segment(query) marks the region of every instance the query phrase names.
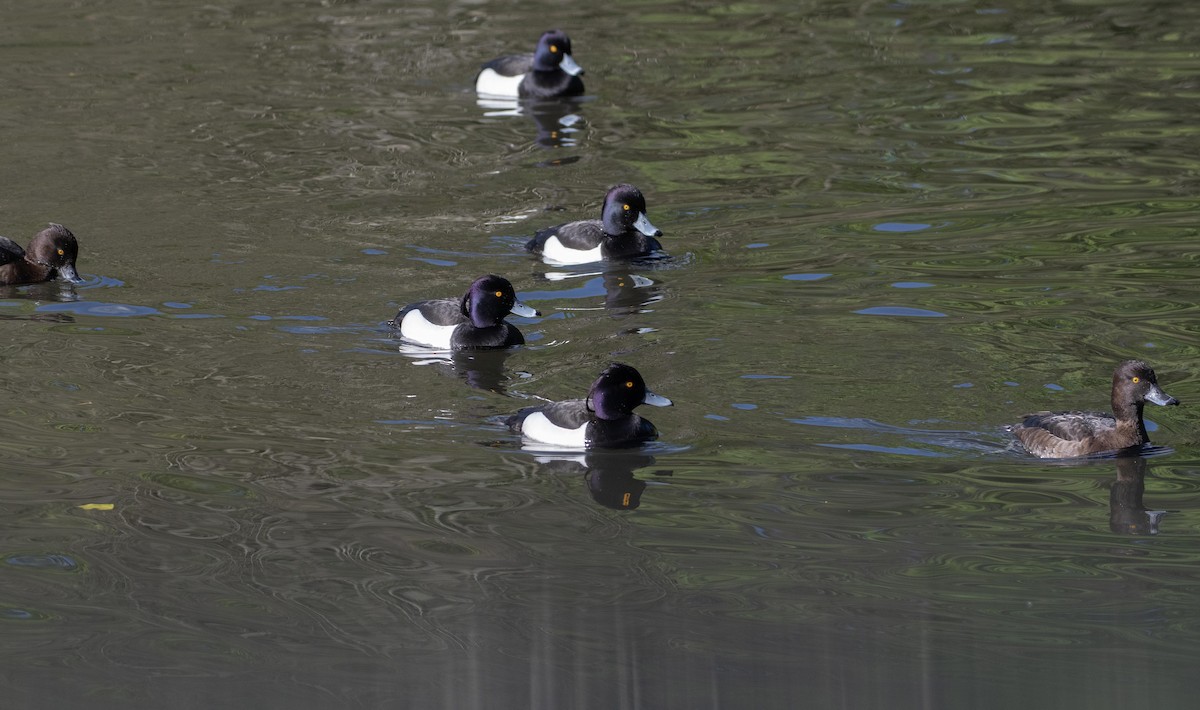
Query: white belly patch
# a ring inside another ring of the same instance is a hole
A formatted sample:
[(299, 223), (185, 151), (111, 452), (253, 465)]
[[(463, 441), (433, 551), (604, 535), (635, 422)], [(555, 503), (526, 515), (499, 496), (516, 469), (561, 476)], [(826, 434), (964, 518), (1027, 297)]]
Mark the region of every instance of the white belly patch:
[(522, 436), (533, 441), (564, 447), (582, 448), (586, 446), (586, 422), (575, 429), (569, 429), (555, 425), (541, 412), (534, 412), (525, 418), (522, 424)]
[(409, 339), (434, 348), (449, 350), (451, 337), (457, 325), (442, 326), (431, 323), (422, 315), (419, 309), (414, 309), (403, 317), (400, 329), (401, 335)]
[(502, 75), (489, 68), (481, 71), (477, 79), (476, 92), (483, 95), (502, 97), (519, 97), (519, 86), (525, 75), (521, 74), (511, 77)]
[(542, 253), (545, 260), (564, 265), (591, 263), (603, 260), (601, 248), (599, 245), (587, 251), (565, 248), (556, 236), (551, 236), (544, 244)]

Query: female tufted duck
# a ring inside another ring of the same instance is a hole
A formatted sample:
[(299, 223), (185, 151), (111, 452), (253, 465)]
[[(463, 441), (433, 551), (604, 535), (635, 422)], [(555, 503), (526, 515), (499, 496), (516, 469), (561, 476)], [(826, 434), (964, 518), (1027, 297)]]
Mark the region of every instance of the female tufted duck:
[(77, 240), (70, 230), (60, 224), (50, 223), (48, 227), (37, 233), (26, 250), (8, 238), (0, 236), (0, 285), (20, 284), (41, 282), (59, 278), (72, 282), (81, 282), (75, 267), (78, 250)]
[(1111, 403), (1114, 414), (1075, 411), (1059, 413), (1041, 412), (1028, 415), (1023, 422), (1009, 428), (1029, 453), (1042, 458), (1064, 458), (1084, 456), (1095, 453), (1141, 446), (1149, 441), (1143, 420), (1144, 402), (1149, 401), (1159, 405), (1179, 405), (1179, 400), (1166, 394), (1158, 385), (1154, 371), (1148, 364), (1139, 360), (1126, 360), (1115, 369), (1112, 381)]
[(544, 33), (539, 40), (535, 53), (501, 57), (484, 64), (476, 79), (476, 90), (478, 94), (493, 97), (516, 98), (555, 98), (581, 95), (584, 90), (583, 83), (579, 76), (585, 72), (571, 57), (571, 41), (562, 30), (551, 30)]
[(542, 256), (545, 261), (556, 264), (582, 264), (608, 259), (628, 258), (647, 255), (662, 248), (656, 237), (663, 234), (647, 219), (645, 198), (637, 188), (628, 184), (619, 184), (609, 189), (603, 204), (601, 219), (583, 220), (559, 225), (540, 230), (526, 245), (526, 249)]
[(524, 343), (524, 337), (517, 328), (503, 320), (510, 312), (527, 317), (539, 316), (539, 312), (518, 301), (511, 283), (505, 278), (495, 275), (487, 275), (476, 279), (461, 299), (446, 299), (422, 301), (405, 306), (389, 324), (404, 337), (421, 344), (441, 349), (456, 350), (503, 348)]
[(672, 406), (671, 401), (648, 390), (640, 373), (629, 365), (613, 363), (593, 382), (586, 398), (556, 402), (542, 406), (525, 408), (508, 418), (505, 423), (528, 442), (578, 449), (629, 447), (657, 438), (657, 430), (651, 422), (633, 413), (633, 409), (642, 403), (657, 406)]

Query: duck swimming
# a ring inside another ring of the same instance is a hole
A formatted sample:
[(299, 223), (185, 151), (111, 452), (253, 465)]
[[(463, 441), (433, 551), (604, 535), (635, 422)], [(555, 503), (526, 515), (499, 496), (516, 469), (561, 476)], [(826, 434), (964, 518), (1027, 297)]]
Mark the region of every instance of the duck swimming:
[(484, 64), (476, 78), (476, 90), (478, 94), (491, 97), (518, 98), (552, 98), (583, 95), (584, 87), (580, 77), (585, 71), (574, 60), (571, 54), (571, 40), (562, 30), (550, 30), (541, 35), (534, 54), (525, 54), (500, 57)]
[(9, 238), (0, 236), (0, 285), (8, 285), (44, 282), (58, 278), (72, 282), (81, 282), (75, 267), (79, 244), (72, 232), (61, 224), (50, 223), (48, 227), (37, 233), (31, 241), (28, 249), (23, 249)]
[(638, 188), (628, 184), (618, 184), (608, 189), (599, 219), (580, 220), (542, 229), (525, 245), (527, 250), (541, 255), (545, 261), (557, 264), (584, 264), (609, 259), (617, 259), (644, 256), (663, 248), (656, 238), (663, 233), (651, 223), (646, 215), (646, 200)]
[(389, 325), (404, 337), (420, 344), (446, 350), (462, 350), (504, 348), (525, 343), (524, 337), (516, 327), (503, 320), (510, 313), (528, 317), (537, 317), (539, 312), (517, 300), (512, 284), (500, 275), (488, 274), (475, 280), (461, 299), (444, 299), (420, 301), (403, 307)]
[(565, 448), (580, 449), (629, 447), (657, 438), (657, 429), (651, 422), (633, 413), (633, 409), (642, 403), (657, 406), (672, 406), (671, 400), (649, 391), (639, 371), (628, 365), (614, 362), (593, 382), (585, 399), (575, 399), (522, 409), (504, 421), (513, 432), (518, 433), (528, 442)]
[(1163, 406), (1179, 404), (1179, 400), (1165, 393), (1159, 386), (1153, 369), (1145, 362), (1138, 360), (1128, 360), (1121, 363), (1113, 373), (1111, 400), (1113, 414), (1077, 411), (1056, 413), (1042, 412), (1027, 415), (1023, 422), (1009, 429), (1029, 453), (1041, 458), (1069, 458), (1141, 446), (1149, 442), (1143, 419), (1143, 407), (1147, 401)]

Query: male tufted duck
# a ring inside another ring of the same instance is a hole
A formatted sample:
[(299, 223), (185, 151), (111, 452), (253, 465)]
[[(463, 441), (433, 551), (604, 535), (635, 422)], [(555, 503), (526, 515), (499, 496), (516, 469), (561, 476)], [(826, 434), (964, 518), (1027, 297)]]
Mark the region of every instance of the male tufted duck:
[(476, 79), (476, 90), (479, 94), (494, 97), (525, 98), (555, 98), (581, 95), (584, 90), (583, 83), (579, 76), (585, 72), (571, 57), (571, 41), (562, 30), (551, 30), (544, 33), (539, 40), (535, 53), (500, 57), (484, 64)]
[(1179, 400), (1166, 394), (1158, 385), (1154, 371), (1147, 363), (1139, 360), (1128, 360), (1121, 363), (1113, 373), (1111, 401), (1113, 414), (1075, 411), (1059, 413), (1041, 412), (1027, 415), (1023, 422), (1009, 428), (1029, 453), (1042, 458), (1066, 458), (1084, 456), (1095, 453), (1142, 446), (1149, 441), (1143, 420), (1143, 410), (1146, 400), (1159, 405), (1179, 405)]
[(81, 281), (75, 266), (78, 250), (77, 240), (70, 230), (60, 224), (50, 223), (48, 227), (37, 233), (26, 250), (6, 237), (0, 236), (0, 285), (20, 284), (41, 282), (59, 278), (73, 282)]
[(586, 398), (556, 402), (542, 406), (525, 408), (506, 419), (506, 425), (528, 442), (578, 449), (630, 447), (657, 438), (657, 430), (651, 422), (633, 413), (633, 409), (642, 403), (657, 406), (672, 406), (671, 401), (648, 390), (640, 373), (629, 365), (613, 363), (593, 382)]
[(508, 279), (495, 275), (486, 275), (475, 280), (461, 299), (444, 299), (423, 301), (404, 306), (389, 324), (404, 337), (421, 344), (441, 349), (456, 350), (502, 348), (525, 343), (524, 338), (517, 328), (503, 320), (510, 312), (527, 317), (540, 316), (539, 312), (517, 300), (514, 289)]
[(545, 261), (556, 264), (583, 264), (608, 259), (628, 258), (647, 255), (662, 248), (656, 237), (663, 234), (647, 219), (645, 198), (637, 188), (628, 184), (619, 184), (609, 189), (604, 201), (601, 219), (582, 220), (550, 227), (539, 231), (526, 245), (526, 249), (542, 256)]

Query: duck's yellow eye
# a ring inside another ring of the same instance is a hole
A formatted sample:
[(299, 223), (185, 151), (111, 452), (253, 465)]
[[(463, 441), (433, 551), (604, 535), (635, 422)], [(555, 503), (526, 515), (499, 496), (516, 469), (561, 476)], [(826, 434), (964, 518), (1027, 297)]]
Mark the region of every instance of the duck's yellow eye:
[(1133, 376), (1131, 380), (1132, 382), (1136, 384), (1136, 383), (1140, 382), (1140, 378), (1137, 376)]
[(550, 45), (549, 50), (553, 53), (557, 53), (558, 49), (556, 45)]
[(57, 250), (57, 254), (60, 256), (62, 256), (65, 254), (64, 250), (60, 248), (60, 249)]
[(623, 210), (627, 211), (631, 209), (631, 206), (628, 204), (623, 204)]
[(497, 291), (496, 290), (495, 295), (498, 298), (502, 298), (503, 296), (503, 292), (501, 291)]
[(628, 388), (633, 388), (634, 386), (634, 382), (632, 381), (627, 381), (624, 385)]

